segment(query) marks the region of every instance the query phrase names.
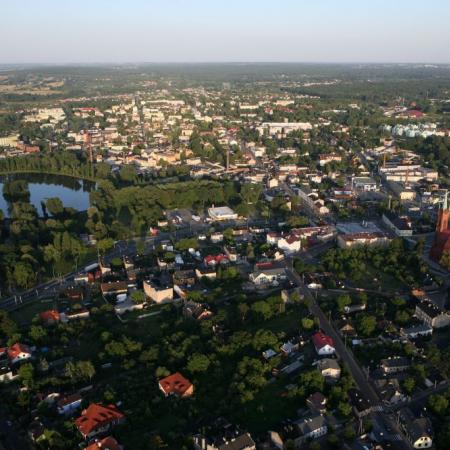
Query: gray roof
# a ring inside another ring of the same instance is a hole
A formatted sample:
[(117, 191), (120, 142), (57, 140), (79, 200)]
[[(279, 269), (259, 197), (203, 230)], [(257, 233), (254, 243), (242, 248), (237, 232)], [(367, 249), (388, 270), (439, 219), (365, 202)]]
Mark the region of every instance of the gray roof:
[(307, 435), (314, 431), (319, 429), (326, 425), (326, 421), (324, 416), (320, 414), (315, 415), (307, 417), (308, 418), (303, 419), (297, 423), (298, 428), (303, 435)]
[(249, 433), (245, 433), (238, 436), (232, 440), (225, 443), (217, 447), (220, 450), (243, 450), (249, 448), (255, 448), (255, 444)]

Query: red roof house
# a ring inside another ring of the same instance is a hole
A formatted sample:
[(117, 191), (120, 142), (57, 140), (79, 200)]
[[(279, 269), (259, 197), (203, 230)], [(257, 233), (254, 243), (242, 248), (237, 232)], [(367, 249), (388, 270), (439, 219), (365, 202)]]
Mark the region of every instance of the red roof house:
[(334, 341), (331, 337), (324, 334), (323, 332), (319, 331), (313, 335), (312, 339), (316, 352), (320, 355), (329, 355), (335, 353)]
[(13, 364), (23, 360), (27, 360), (27, 359), (31, 358), (32, 354), (30, 347), (26, 345), (19, 343), (17, 343), (8, 348), (7, 353), (8, 357)]
[(173, 395), (184, 398), (192, 396), (194, 392), (194, 388), (193, 384), (182, 375), (178, 372), (175, 373), (164, 378), (159, 381), (159, 387), (166, 397)]
[(58, 311), (54, 310), (50, 310), (42, 312), (39, 315), (40, 319), (44, 324), (48, 325), (52, 325), (58, 323), (60, 320), (60, 315)]
[(122, 450), (122, 446), (118, 444), (117, 440), (111, 436), (109, 436), (101, 440), (97, 440), (93, 443), (86, 447), (85, 450), (96, 450), (100, 449), (105, 450)]
[(85, 439), (90, 438), (110, 430), (112, 427), (125, 421), (125, 415), (120, 411), (119, 411), (115, 405), (103, 405), (95, 403), (92, 403), (87, 409), (83, 410), (81, 416), (75, 420), (75, 424), (78, 430), (83, 436)]

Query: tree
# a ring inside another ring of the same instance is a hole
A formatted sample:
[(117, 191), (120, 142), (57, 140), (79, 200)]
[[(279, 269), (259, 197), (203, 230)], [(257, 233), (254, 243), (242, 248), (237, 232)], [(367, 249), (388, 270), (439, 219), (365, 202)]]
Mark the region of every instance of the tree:
[(415, 382), (414, 378), (410, 377), (409, 377), (405, 379), (403, 383), (403, 386), (406, 392), (407, 392), (410, 396), (413, 391), (416, 383)]
[(339, 414), (345, 417), (347, 417), (351, 415), (352, 409), (349, 403), (340, 402), (337, 407)]
[(145, 296), (144, 292), (140, 291), (134, 291), (131, 295), (132, 301), (136, 304), (142, 304), (145, 300)]
[(245, 303), (239, 303), (238, 306), (238, 310), (242, 321), (243, 323), (246, 319), (247, 315), (250, 310), (250, 307)]
[(351, 305), (352, 301), (350, 296), (347, 294), (342, 294), (344, 295), (340, 295), (337, 299), (337, 302), (338, 308), (340, 312), (343, 312), (345, 307)]
[(201, 373), (206, 372), (211, 362), (209, 358), (205, 355), (197, 353), (196, 353), (191, 356), (190, 356), (188, 360), (187, 369), (192, 373)]
[(428, 400), (428, 405), (431, 410), (436, 414), (440, 416), (444, 416), (446, 413), (448, 409), (449, 403), (448, 399), (443, 395), (435, 394), (437, 395), (431, 395)]
[(41, 343), (47, 336), (47, 331), (41, 326), (32, 325), (30, 329), (29, 334), (30, 338), (36, 343)]
[(45, 204), (46, 208), (53, 216), (57, 216), (63, 213), (64, 210), (64, 206), (62, 202), (59, 198), (49, 198), (46, 202)]
[(369, 315), (363, 314), (360, 319), (359, 322), (359, 330), (361, 334), (367, 337), (371, 335), (375, 330), (377, 322), (375, 317)]
[(306, 318), (302, 318), (301, 321), (302, 328), (306, 330), (310, 330), (313, 328), (314, 324), (314, 320), (310, 319), (305, 317)]
[(34, 379), (34, 369), (32, 365), (33, 364), (27, 363), (22, 365), (21, 365), (19, 369), (18, 370), (18, 376), (24, 386), (28, 388), (32, 387)]

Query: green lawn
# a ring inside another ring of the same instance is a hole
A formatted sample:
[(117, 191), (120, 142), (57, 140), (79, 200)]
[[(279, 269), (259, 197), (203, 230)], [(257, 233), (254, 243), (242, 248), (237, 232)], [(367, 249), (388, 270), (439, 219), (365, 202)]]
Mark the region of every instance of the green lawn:
[(39, 313), (47, 310), (56, 308), (56, 301), (53, 299), (43, 299), (29, 303), (10, 313), (11, 318), (20, 326), (25, 326), (31, 323), (32, 319)]

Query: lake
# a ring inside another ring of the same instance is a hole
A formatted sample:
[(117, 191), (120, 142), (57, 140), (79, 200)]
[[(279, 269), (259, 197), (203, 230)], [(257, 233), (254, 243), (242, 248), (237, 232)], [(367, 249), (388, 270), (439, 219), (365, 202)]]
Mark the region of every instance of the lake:
[(50, 198), (57, 197), (62, 201), (65, 207), (71, 207), (79, 211), (84, 211), (90, 206), (89, 197), (89, 192), (95, 188), (95, 183), (89, 181), (81, 180), (64, 176), (59, 176), (43, 174), (21, 174), (17, 175), (4, 176), (0, 178), (0, 208), (4, 213), (5, 217), (9, 217), (8, 203), (3, 196), (3, 185), (5, 180), (10, 179), (27, 181), (30, 194), (30, 203), (35, 206), (40, 216), (43, 215), (41, 202), (45, 201)]

